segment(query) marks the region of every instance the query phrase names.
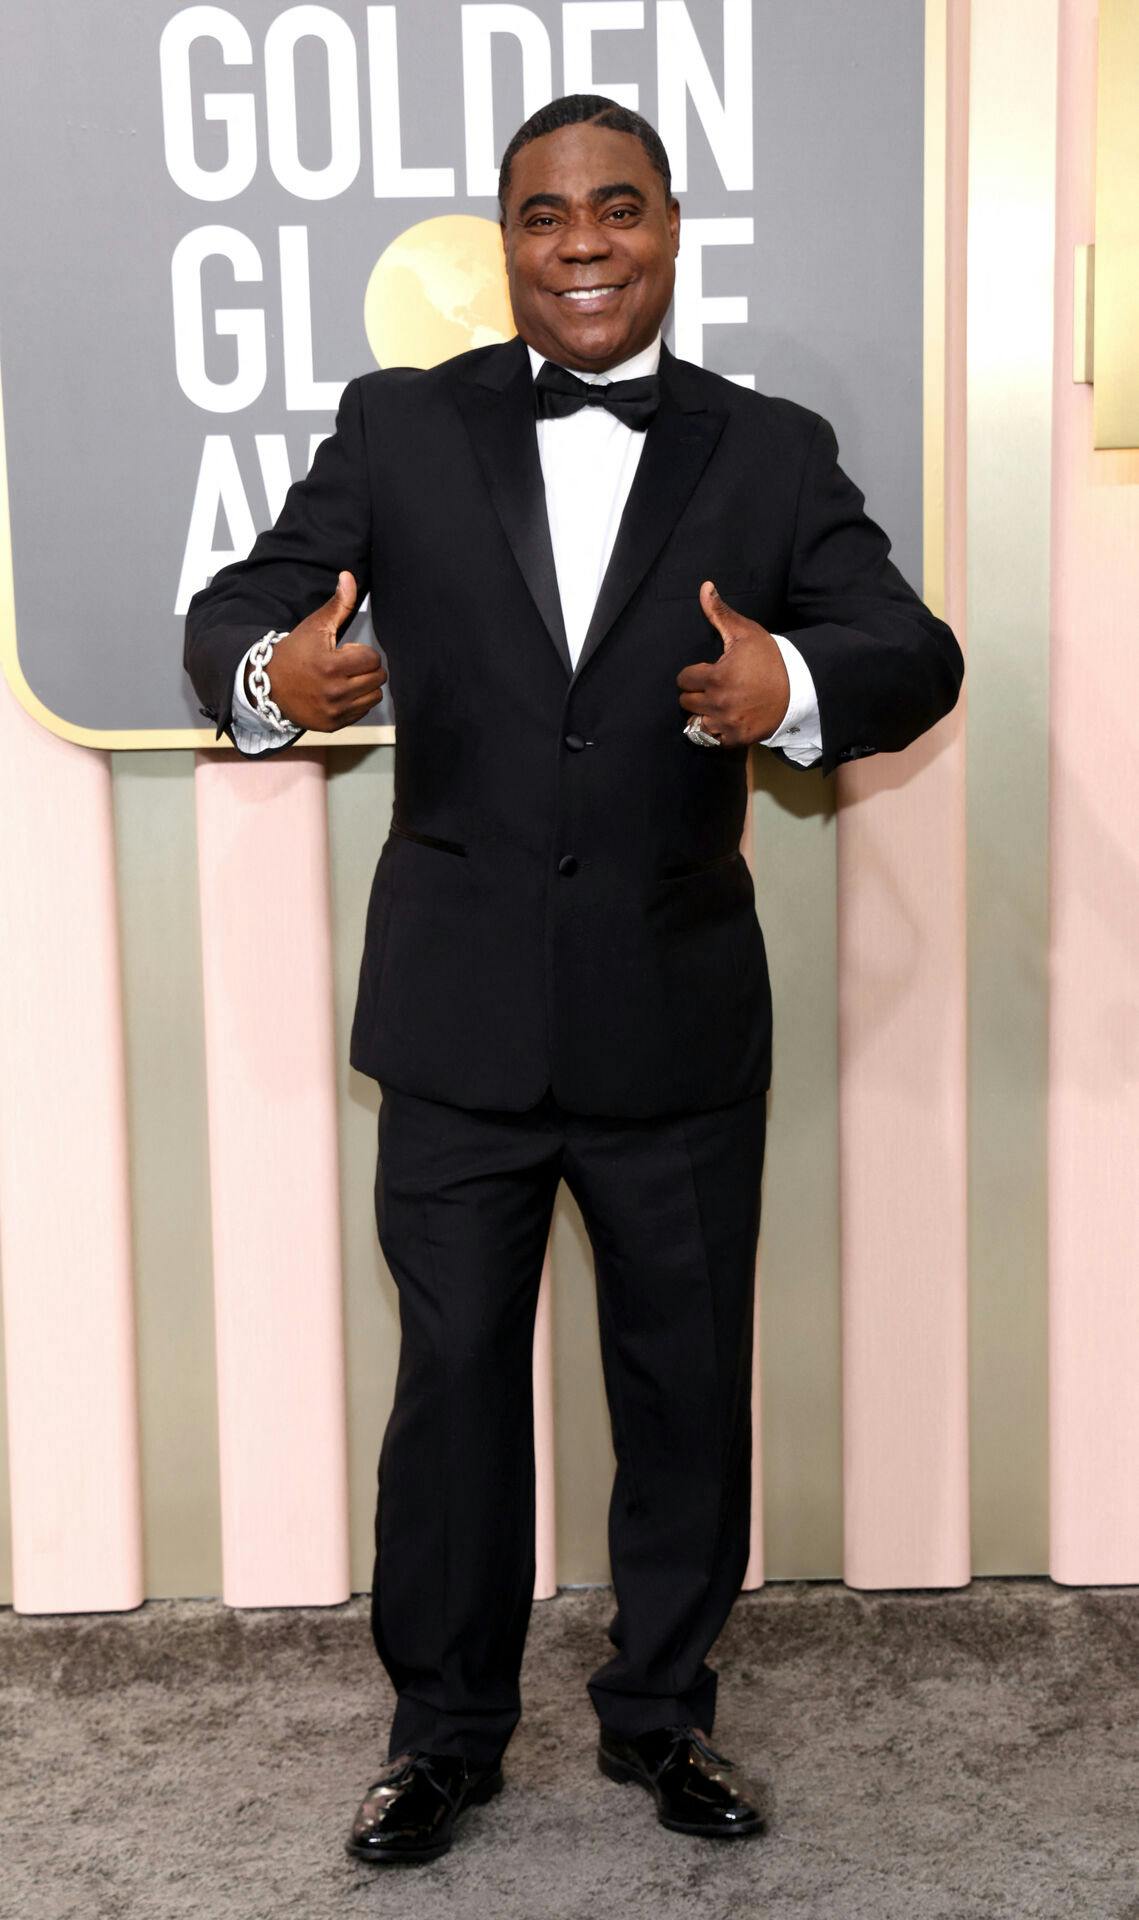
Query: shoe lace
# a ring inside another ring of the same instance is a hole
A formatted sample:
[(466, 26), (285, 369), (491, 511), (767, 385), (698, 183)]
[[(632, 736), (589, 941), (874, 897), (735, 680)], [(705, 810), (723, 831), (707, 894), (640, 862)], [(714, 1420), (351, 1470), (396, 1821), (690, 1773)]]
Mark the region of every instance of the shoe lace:
[(732, 1761), (712, 1747), (711, 1743), (701, 1729), (690, 1725), (679, 1725), (674, 1730), (678, 1738), (684, 1738), (697, 1748), (705, 1757), (721, 1765), (732, 1766)]
[(374, 1783), (374, 1788), (383, 1786), (390, 1787), (402, 1784), (417, 1772), (425, 1773), (450, 1802), (453, 1797), (449, 1789), (433, 1770), (434, 1754), (420, 1750), (413, 1750), (403, 1757), (403, 1763), (393, 1772), (385, 1774)]

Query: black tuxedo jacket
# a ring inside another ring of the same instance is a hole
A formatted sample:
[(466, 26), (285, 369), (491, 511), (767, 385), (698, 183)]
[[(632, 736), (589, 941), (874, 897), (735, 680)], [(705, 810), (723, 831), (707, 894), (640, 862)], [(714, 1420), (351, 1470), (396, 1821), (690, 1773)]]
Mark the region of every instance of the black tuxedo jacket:
[(373, 624), (387, 657), (397, 721), (394, 815), (372, 882), (350, 1053), (353, 1066), (387, 1084), (461, 1106), (524, 1110), (548, 1088), (568, 1111), (631, 1117), (710, 1109), (764, 1088), (770, 1072), (771, 1005), (763, 943), (740, 841), (745, 814), (747, 748), (702, 749), (683, 737), (676, 674), (720, 649), (696, 596), (708, 576), (733, 608), (794, 639), (813, 675), (821, 712), (824, 773), (854, 757), (902, 748), (954, 706), (963, 670), (958, 645), (889, 562), (889, 542), (840, 466), (829, 423), (799, 405), (739, 388), (662, 350), (661, 393), (579, 663), (570, 670), (538, 459), (529, 359), (522, 340), (473, 351), (430, 370), (373, 371), (347, 385), (333, 434), (245, 561), (226, 566), (189, 606), (184, 662), (206, 713), (231, 737), (231, 690), (239, 658), (266, 629), (288, 630), (330, 596), (343, 567), (371, 594)]

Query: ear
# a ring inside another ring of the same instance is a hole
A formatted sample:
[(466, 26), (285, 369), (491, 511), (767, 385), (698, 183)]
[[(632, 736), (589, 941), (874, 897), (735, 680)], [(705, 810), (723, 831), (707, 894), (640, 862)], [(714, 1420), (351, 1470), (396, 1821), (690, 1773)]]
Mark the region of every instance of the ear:
[(675, 197), (669, 200), (668, 211), (668, 222), (673, 245), (673, 251), (674, 257), (678, 254), (680, 242), (681, 211), (679, 202)]

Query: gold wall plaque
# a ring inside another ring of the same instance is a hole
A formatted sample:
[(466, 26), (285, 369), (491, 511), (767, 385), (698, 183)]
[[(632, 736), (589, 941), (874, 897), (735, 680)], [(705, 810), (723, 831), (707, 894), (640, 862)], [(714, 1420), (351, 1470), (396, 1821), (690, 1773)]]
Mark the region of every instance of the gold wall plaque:
[(1097, 448), (1139, 448), (1139, 0), (1100, 0), (1094, 278), (1094, 443)]

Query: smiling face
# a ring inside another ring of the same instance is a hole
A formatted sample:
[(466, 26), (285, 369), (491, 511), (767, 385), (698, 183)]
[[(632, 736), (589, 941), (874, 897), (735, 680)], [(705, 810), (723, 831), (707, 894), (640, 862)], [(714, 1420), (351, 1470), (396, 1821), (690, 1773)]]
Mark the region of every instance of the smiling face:
[(636, 135), (604, 129), (585, 122), (538, 137), (519, 150), (513, 160), (502, 230), (511, 303), (519, 335), (544, 357), (580, 371), (602, 372), (641, 350), (654, 339), (671, 301), (681, 215), (677, 201), (666, 199), (663, 182)]

